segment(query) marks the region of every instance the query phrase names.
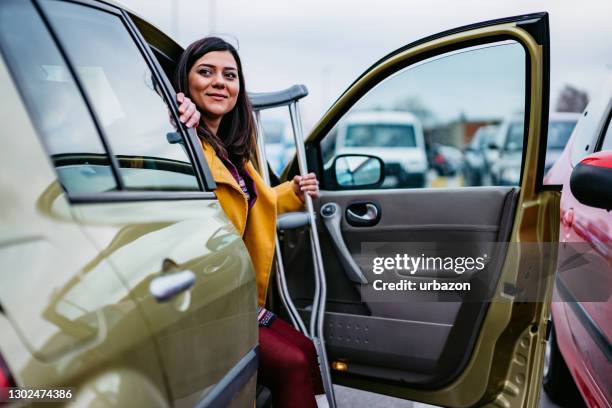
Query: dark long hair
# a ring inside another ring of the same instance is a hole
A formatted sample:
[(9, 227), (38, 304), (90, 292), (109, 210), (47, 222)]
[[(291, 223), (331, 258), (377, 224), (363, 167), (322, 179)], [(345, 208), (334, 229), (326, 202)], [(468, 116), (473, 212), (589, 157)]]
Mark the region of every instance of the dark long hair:
[(197, 60), (207, 53), (217, 51), (227, 51), (232, 54), (237, 64), (240, 89), (235, 107), (222, 117), (216, 136), (207, 128), (202, 117), (197, 128), (198, 136), (208, 142), (213, 148), (218, 156), (229, 159), (234, 163), (242, 166), (255, 157), (256, 145), (256, 135), (252, 107), (246, 91), (245, 82), (240, 58), (235, 47), (218, 37), (205, 37), (190, 44), (182, 54), (177, 66), (175, 74), (175, 86), (178, 92), (183, 92), (186, 96), (191, 98), (188, 78), (189, 72)]

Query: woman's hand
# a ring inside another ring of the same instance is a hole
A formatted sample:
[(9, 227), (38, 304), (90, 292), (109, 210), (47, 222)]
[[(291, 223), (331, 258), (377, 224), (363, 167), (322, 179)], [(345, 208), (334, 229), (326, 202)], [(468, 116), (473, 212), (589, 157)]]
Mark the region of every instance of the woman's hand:
[(191, 100), (182, 93), (177, 93), (177, 99), (179, 106), (180, 121), (185, 124), (188, 128), (195, 127), (199, 124), (200, 119), (201, 115), (196, 106)]
[(315, 173), (309, 173), (304, 176), (295, 176), (293, 179), (293, 183), (292, 185), (295, 193), (300, 199), (303, 203), (305, 200), (304, 193), (306, 193), (314, 199), (319, 197), (318, 181), (316, 177)]

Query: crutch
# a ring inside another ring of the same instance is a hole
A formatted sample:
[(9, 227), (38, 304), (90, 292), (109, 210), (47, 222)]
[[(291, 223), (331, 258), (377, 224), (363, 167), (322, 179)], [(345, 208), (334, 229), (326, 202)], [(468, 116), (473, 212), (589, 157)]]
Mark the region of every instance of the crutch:
[[(309, 195), (305, 194), (306, 213), (292, 213), (281, 215), (277, 224), (277, 231), (309, 226), (311, 248), (314, 266), (315, 288), (309, 328), (308, 331), (291, 298), (287, 285), (278, 238), (276, 236), (276, 276), (282, 302), (288, 312), (292, 322), (296, 328), (312, 339), (317, 351), (324, 388), (331, 408), (336, 406), (327, 356), (324, 344), (324, 319), (327, 288), (312, 200)], [(298, 101), (309, 94), (305, 85), (295, 85), (283, 91), (268, 93), (253, 93), (249, 95), (255, 113), (258, 135), (258, 152), (260, 163), (260, 170), (266, 183), (270, 186), (270, 180), (265, 152), (265, 137), (260, 115), (262, 110), (278, 107), (287, 106), (291, 121), (300, 175), (304, 175), (308, 173)]]

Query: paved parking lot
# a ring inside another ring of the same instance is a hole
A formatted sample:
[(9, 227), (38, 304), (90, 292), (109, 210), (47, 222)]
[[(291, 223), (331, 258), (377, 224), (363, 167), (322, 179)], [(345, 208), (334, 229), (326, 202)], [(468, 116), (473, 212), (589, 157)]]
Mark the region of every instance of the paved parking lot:
[[(382, 395), (349, 388), (338, 385), (334, 386), (338, 408), (372, 408), (376, 407), (393, 408), (437, 408), (436, 406), (394, 398)], [(561, 408), (547, 399), (543, 390), (541, 391), (540, 408)]]

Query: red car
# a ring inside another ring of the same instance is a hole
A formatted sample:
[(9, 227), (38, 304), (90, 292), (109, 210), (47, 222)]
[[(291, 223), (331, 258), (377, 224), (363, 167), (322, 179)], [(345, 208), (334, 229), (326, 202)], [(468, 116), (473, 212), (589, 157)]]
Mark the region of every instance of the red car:
[(544, 379), (544, 389), (552, 400), (562, 405), (574, 407), (581, 402), (576, 387), (588, 407), (612, 407), (612, 211), (612, 76), (603, 88), (599, 97), (591, 102), (585, 111), (562, 154), (545, 178), (545, 184), (563, 185), (560, 207), (561, 218), (557, 274), (552, 306), (553, 328), (546, 352)]

